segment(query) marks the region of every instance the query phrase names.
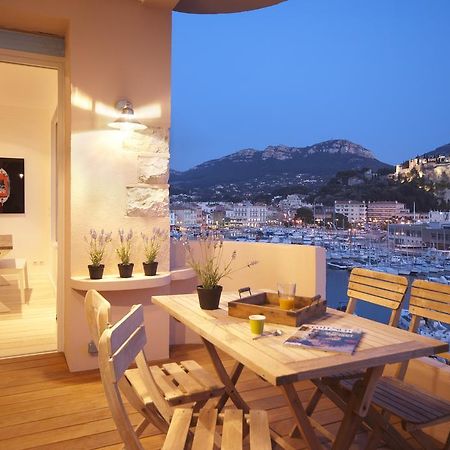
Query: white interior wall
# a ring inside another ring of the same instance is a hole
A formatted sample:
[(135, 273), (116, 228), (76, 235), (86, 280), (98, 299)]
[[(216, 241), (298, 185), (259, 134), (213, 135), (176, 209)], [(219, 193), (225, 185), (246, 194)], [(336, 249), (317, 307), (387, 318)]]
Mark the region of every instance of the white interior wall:
[(53, 272), (50, 266), (52, 246), (50, 232), (51, 210), (51, 121), (57, 102), (57, 70), (5, 63), (0, 63), (0, 157), (25, 158), (25, 214), (0, 214), (0, 234), (13, 234), (14, 256), (27, 259), (30, 266), (36, 266)]

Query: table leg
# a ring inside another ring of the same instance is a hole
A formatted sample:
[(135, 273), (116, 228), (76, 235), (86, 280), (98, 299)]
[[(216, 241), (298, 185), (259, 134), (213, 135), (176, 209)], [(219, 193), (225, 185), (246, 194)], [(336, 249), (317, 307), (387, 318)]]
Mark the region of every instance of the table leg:
[(371, 401), (376, 384), (384, 369), (384, 366), (373, 367), (368, 369), (363, 379), (356, 382), (347, 405), (342, 422), (332, 447), (333, 450), (347, 450), (350, 446), (358, 429), (367, 413), (369, 409)]
[[(230, 378), (232, 385), (235, 386), (241, 374), (244, 367), (243, 364), (237, 362), (233, 368), (229, 378)], [(218, 402), (216, 406), (220, 413), (224, 407), (229, 397), (228, 393), (226, 391), (221, 397)]]
[[(214, 345), (202, 337), (202, 340), (210, 356), (216, 372), (219, 378), (224, 385), (226, 392), (219, 401), (218, 405), (218, 410), (222, 409), (229, 397), (231, 398), (236, 407), (243, 410), (245, 413), (249, 413), (250, 409), (248, 405), (236, 390), (235, 385), (243, 369), (243, 365), (239, 363), (236, 364), (233, 370), (231, 377), (228, 374), (220, 358)], [(219, 408), (220, 404), (222, 408)]]
[(303, 438), (311, 450), (322, 449), (322, 447), (316, 434), (315, 433), (295, 388), (292, 384), (281, 385), (280, 387), (283, 392), (297, 424), (299, 430)]

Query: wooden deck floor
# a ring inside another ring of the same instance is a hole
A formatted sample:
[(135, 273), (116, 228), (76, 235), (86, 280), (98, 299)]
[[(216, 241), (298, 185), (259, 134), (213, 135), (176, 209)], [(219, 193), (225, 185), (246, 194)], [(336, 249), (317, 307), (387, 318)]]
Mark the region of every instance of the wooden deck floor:
[[(32, 449), (60, 450), (119, 449), (123, 447), (110, 415), (102, 387), (98, 371), (69, 373), (63, 354), (53, 353), (26, 357), (0, 360), (0, 449), (5, 450)], [(283, 435), (287, 434), (293, 423), (283, 397), (277, 388), (271, 386), (248, 371), (244, 371), (237, 387), (251, 407), (268, 410), (271, 424)], [(340, 412), (329, 400), (325, 399), (320, 402), (314, 417), (332, 432), (337, 430), (341, 416)], [(202, 346), (185, 345), (172, 348), (171, 358), (178, 361), (184, 359), (194, 359), (212, 371), (208, 357)], [(165, 438), (153, 427), (148, 427), (142, 440), (143, 446), (148, 450), (159, 449)], [(302, 399), (307, 399), (313, 387), (309, 382), (301, 382), (298, 386)], [(351, 449), (362, 449), (366, 440), (366, 432), (360, 431)], [(138, 413), (132, 413), (131, 417), (136, 423), (139, 419)], [(301, 440), (296, 440), (299, 449), (305, 448)], [(226, 364), (231, 367), (233, 360), (227, 359)]]

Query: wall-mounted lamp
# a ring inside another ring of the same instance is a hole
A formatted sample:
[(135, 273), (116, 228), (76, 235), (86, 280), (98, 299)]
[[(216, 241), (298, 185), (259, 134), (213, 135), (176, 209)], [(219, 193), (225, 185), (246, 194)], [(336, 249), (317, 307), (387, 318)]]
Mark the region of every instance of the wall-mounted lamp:
[(143, 130), (147, 128), (147, 126), (138, 121), (134, 116), (134, 111), (131, 103), (127, 100), (121, 100), (116, 104), (116, 108), (121, 111), (120, 115), (117, 119), (112, 122), (108, 123), (109, 127), (117, 129), (124, 131), (128, 131)]

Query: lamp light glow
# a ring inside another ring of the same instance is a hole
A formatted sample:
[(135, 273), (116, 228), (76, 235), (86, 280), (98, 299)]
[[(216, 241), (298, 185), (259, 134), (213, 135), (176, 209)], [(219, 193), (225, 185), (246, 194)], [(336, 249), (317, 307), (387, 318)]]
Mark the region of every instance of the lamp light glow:
[(126, 100), (122, 100), (117, 103), (116, 107), (121, 111), (120, 115), (117, 119), (112, 122), (108, 123), (108, 126), (112, 128), (117, 129), (124, 131), (130, 131), (143, 130), (147, 128), (147, 126), (138, 121), (135, 117), (133, 108), (131, 102)]

